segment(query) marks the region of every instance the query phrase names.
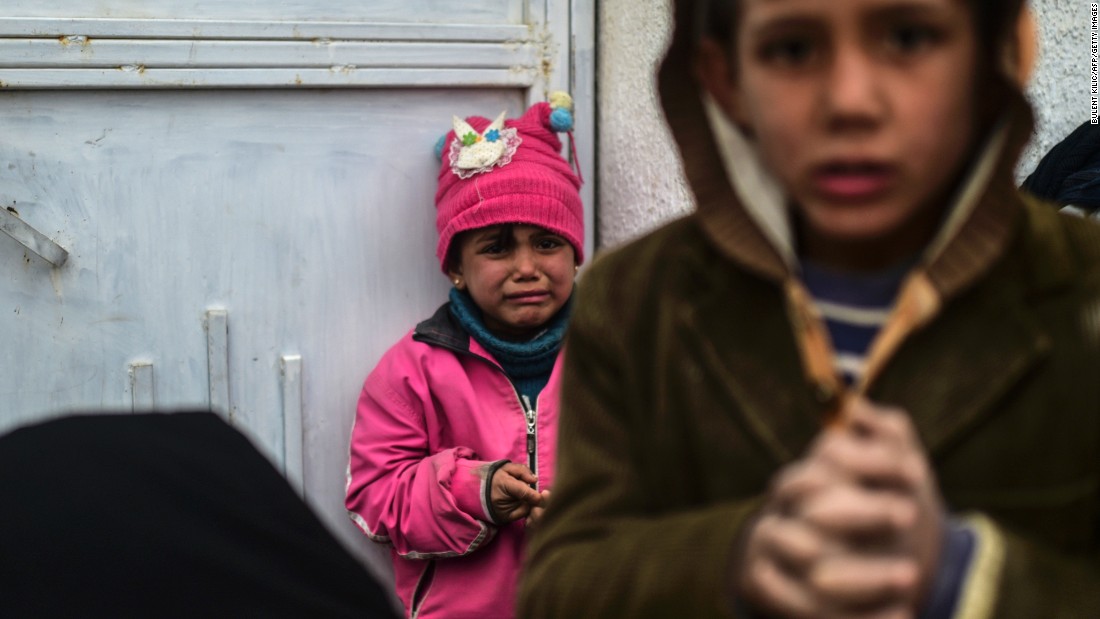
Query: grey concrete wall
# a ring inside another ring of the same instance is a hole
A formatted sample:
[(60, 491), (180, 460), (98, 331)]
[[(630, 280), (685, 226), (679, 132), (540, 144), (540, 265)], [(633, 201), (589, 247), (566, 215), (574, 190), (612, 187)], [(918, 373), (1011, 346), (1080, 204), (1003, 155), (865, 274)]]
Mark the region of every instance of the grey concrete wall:
[(597, 95), (598, 99), (599, 135), (598, 170), (599, 178), (597, 216), (598, 241), (601, 248), (615, 246), (689, 210), (693, 201), (684, 185), (679, 157), (657, 105), (654, 84), (655, 67), (667, 44), (670, 23), (667, 0), (600, 0), (599, 9)]
[[(690, 195), (685, 187), (678, 157), (658, 108), (654, 88), (654, 68), (666, 45), (669, 33), (668, 0), (602, 0), (599, 4), (598, 94), (599, 98), (599, 200), (597, 221), (600, 249), (614, 247), (692, 209)], [(1018, 176), (1021, 181), (1047, 150), (1089, 117), (1089, 2), (1082, 0), (1030, 0), (1040, 23), (1038, 64), (1028, 92), (1036, 111), (1037, 132), (1019, 164)]]

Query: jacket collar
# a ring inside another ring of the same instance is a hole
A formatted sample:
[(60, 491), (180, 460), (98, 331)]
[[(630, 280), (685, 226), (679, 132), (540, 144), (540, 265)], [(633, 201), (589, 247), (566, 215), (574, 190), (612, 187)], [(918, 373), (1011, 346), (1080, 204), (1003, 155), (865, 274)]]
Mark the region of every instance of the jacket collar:
[[(998, 410), (998, 404), (1051, 353), (1053, 339), (1035, 309), (1035, 301), (1070, 290), (1079, 275), (1060, 215), (1047, 205), (1027, 198), (1022, 211), (1029, 225), (1018, 227), (1006, 255), (977, 286), (981, 289), (958, 298), (933, 326), (907, 341), (901, 353), (892, 356), (866, 394), (874, 401), (907, 409), (932, 458), (941, 456), (971, 430)], [(797, 338), (803, 327), (795, 316), (793, 331), (787, 324), (789, 314), (776, 310), (790, 300), (783, 291), (760, 280), (730, 282), (739, 272), (709, 267), (710, 253), (697, 246), (681, 248), (692, 272), (705, 278), (675, 303), (676, 330), (682, 342), (699, 355), (703, 370), (742, 416), (742, 421), (777, 463), (789, 462), (802, 452), (818, 432), (838, 394), (808, 380)], [(743, 303), (740, 294), (751, 294), (754, 303)], [(945, 374), (956, 378), (948, 382), (935, 379)]]
[[(936, 323), (936, 327), (907, 342), (904, 355), (896, 356), (870, 390), (871, 399), (893, 398), (905, 404), (933, 456), (946, 451), (969, 430), (998, 410), (997, 404), (1053, 351), (1051, 330), (1036, 310), (1036, 303), (1071, 289), (1080, 274), (1060, 215), (1048, 205), (1027, 198), (1021, 217), (1028, 222), (1014, 237), (1007, 254), (979, 284), (977, 294), (962, 295)], [(935, 375), (952, 375), (952, 381), (932, 380)]]
[(412, 338), (416, 341), (440, 346), (464, 353), (470, 353), (470, 336), (462, 327), (450, 310), (450, 302), (440, 306), (432, 316), (416, 325)]

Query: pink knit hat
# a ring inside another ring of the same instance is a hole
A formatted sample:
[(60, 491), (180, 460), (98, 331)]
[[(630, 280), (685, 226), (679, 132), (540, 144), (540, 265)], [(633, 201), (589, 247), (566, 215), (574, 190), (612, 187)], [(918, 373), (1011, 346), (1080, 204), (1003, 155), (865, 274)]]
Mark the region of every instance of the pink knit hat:
[(563, 145), (554, 131), (567, 131), (572, 128), (571, 101), (567, 95), (556, 93), (551, 97), (552, 103), (541, 102), (534, 105), (519, 119), (505, 120), (503, 112), (494, 122), (482, 117), (454, 118), (454, 130), (448, 132), (437, 146), (442, 159), (436, 196), (438, 241), (437, 256), (445, 273), (447, 255), (452, 240), (458, 232), (500, 224), (527, 224), (539, 226), (563, 237), (573, 246), (578, 264), (583, 262), (584, 216), (579, 191), (581, 181), (560, 153)]

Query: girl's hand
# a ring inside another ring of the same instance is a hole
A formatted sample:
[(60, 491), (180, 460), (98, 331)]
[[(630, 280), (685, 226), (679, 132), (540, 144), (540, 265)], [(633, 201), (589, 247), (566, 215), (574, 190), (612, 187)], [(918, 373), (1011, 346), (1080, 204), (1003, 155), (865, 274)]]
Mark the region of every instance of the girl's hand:
[(538, 526), (544, 514), (550, 498), (551, 494), (550, 490), (543, 490), (541, 493), (541, 501), (540, 505), (533, 507), (525, 522), (525, 527), (532, 528)]
[(491, 487), (490, 508), (497, 524), (506, 524), (529, 516), (534, 508), (542, 504), (542, 496), (529, 485), (536, 482), (537, 478), (526, 465), (510, 462), (497, 469), (489, 481)]

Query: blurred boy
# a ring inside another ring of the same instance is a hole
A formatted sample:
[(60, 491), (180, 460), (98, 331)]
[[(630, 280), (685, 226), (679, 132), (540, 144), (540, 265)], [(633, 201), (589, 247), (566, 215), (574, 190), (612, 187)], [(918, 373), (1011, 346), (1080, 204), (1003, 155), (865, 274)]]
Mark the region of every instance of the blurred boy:
[(714, 0), (714, 6), (675, 1), (676, 32), (660, 73), (661, 98), (698, 203), (697, 212), (597, 261), (585, 277), (567, 348), (555, 500), (533, 544), (518, 615), (525, 617), (637, 616), (918, 617), (1093, 617), (1100, 607), (1100, 305), (1100, 228), (1024, 198), (1013, 186), (1012, 168), (1033, 124), (1021, 91), (1020, 0)]

